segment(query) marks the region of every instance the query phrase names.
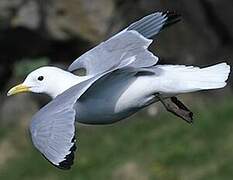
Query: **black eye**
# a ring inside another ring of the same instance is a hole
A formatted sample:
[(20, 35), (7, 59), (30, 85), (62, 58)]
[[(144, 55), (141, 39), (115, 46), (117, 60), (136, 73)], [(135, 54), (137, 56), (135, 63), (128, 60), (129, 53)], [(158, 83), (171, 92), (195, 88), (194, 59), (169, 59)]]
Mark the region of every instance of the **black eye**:
[(41, 81), (45, 78), (43, 76), (39, 76), (38, 79), (40, 81)]

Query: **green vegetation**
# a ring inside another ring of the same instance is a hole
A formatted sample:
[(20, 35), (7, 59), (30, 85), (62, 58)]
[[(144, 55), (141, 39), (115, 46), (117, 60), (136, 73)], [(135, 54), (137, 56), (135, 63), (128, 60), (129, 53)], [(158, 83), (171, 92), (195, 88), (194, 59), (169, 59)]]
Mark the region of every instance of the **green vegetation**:
[[(77, 126), (77, 132), (78, 150), (76, 154), (75, 166), (69, 171), (64, 171), (57, 169), (48, 163), (33, 147), (31, 143), (26, 129), (22, 130), (18, 128), (13, 129), (7, 134), (2, 135), (1, 141), (7, 138), (13, 143), (13, 153), (16, 154), (9, 159), (2, 166), (0, 162), (0, 179), (9, 180), (27, 180), (32, 179), (61, 180), (65, 179), (90, 180), (104, 179), (145, 180), (149, 179), (156, 180), (227, 180), (233, 178), (233, 102), (231, 97), (229, 100), (218, 104), (202, 105), (192, 109), (195, 113), (195, 124), (189, 125), (167, 113), (162, 113), (154, 118), (147, 118), (141, 114), (136, 115), (130, 119), (111, 126)], [(4, 156), (4, 152), (0, 152), (0, 156)]]

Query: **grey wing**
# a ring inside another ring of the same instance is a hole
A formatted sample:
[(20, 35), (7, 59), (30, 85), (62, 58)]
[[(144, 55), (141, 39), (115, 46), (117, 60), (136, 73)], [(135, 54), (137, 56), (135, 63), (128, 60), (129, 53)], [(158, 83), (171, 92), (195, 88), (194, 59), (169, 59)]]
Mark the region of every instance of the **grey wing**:
[(178, 14), (174, 12), (170, 12), (169, 11), (165, 12), (159, 12), (152, 14), (151, 14), (132, 24), (127, 28), (128, 32), (130, 30), (134, 30), (138, 32), (142, 35), (147, 38), (151, 38), (156, 35), (163, 29), (179, 21), (181, 16)]
[[(74, 157), (74, 151), (76, 150), (75, 141), (75, 119), (76, 111), (74, 108), (76, 101), (96, 82), (98, 82), (98, 80), (112, 75), (112, 73), (118, 71), (119, 68), (114, 68), (109, 71), (103, 73), (99, 75), (82, 82), (72, 87), (57, 97), (45, 106), (38, 112), (35, 115), (32, 119), (30, 127), (30, 131), (33, 143), (38, 150), (42, 153), (44, 157), (57, 167), (63, 169), (69, 169), (73, 163)], [(127, 69), (127, 66), (121, 65), (121, 71), (134, 72), (134, 69)]]
[[(87, 70), (87, 75), (95, 75), (103, 72), (115, 66), (115, 67), (122, 63), (128, 61), (128, 65), (132, 67), (136, 67), (140, 68), (145, 67), (149, 67), (157, 63), (158, 58), (151, 53), (147, 49), (152, 42), (153, 41), (148, 39), (160, 32), (160, 30), (167, 26), (179, 21), (179, 15), (169, 12), (164, 13), (158, 12), (147, 16), (136, 22), (131, 25), (108, 40), (102, 43), (96, 47), (92, 49), (77, 59), (69, 66), (68, 70), (72, 71), (83, 68)], [(134, 57), (134, 62), (129, 61)]]
[(134, 58), (134, 63), (132, 64), (130, 63), (128, 64), (134, 67), (148, 67), (153, 65), (157, 63), (158, 59), (157, 57), (147, 50), (148, 46), (151, 44), (152, 40), (147, 39), (135, 31), (125, 31), (117, 36), (113, 37), (97, 46), (80, 57), (73, 62), (68, 69), (70, 71), (77, 70), (75, 69), (85, 68), (87, 72), (87, 75), (95, 75), (101, 73), (110, 69), (118, 66), (123, 62)]
[(75, 141), (75, 110), (73, 107), (77, 99), (90, 87), (92, 83), (96, 81), (100, 77), (95, 77), (72, 87), (57, 97), (45, 106), (33, 117), (30, 127), (30, 131), (33, 143), (38, 150), (42, 153), (44, 157), (57, 167), (63, 169), (69, 169), (73, 163), (74, 155), (74, 151), (76, 150)]
[(48, 160), (54, 165), (62, 169), (69, 169), (73, 163), (74, 155), (74, 151), (76, 150), (75, 141), (75, 127), (74, 123), (75, 119), (75, 114), (74, 110), (70, 109), (59, 109), (60, 112), (56, 112), (57, 110), (55, 105), (47, 104), (50, 106), (46, 106), (46, 110), (45, 108), (42, 114), (41, 111), (34, 117), (30, 127), (31, 134), (33, 143), (38, 150), (42, 153), (44, 157)]

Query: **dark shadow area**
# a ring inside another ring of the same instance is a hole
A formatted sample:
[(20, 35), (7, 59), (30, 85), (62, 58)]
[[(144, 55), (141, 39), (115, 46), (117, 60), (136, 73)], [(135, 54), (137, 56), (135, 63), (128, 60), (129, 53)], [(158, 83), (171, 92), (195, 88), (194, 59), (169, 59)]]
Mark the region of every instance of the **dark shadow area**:
[(87, 41), (81, 38), (77, 38), (66, 40), (55, 40), (42, 35), (38, 32), (32, 31), (22, 27), (18, 27), (20, 28), (6, 29), (0, 32), (0, 60), (1, 58), (0, 65), (0, 83), (4, 86), (11, 76), (13, 68), (14, 63), (21, 60), (23, 58), (29, 58), (31, 59), (39, 57), (48, 57), (51, 61), (51, 63), (60, 63), (69, 64), (78, 57), (90, 48), (91, 44)]

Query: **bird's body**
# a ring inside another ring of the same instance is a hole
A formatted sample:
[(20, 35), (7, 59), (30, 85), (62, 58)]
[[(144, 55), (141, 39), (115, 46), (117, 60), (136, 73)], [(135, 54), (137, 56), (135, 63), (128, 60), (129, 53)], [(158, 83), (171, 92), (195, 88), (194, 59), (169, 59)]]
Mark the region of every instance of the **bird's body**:
[[(137, 69), (131, 68), (127, 68), (113, 72), (99, 79), (77, 100), (74, 106), (76, 113), (76, 121), (85, 124), (110, 124), (128, 117), (143, 108), (151, 104), (159, 101), (156, 94), (160, 94), (162, 98), (168, 98), (178, 94), (208, 89), (214, 89), (224, 87), (226, 83), (225, 82), (229, 73), (229, 65), (222, 63), (206, 68), (202, 68), (180, 65), (158, 65), (146, 68)], [(55, 67), (42, 67), (33, 73), (40, 74), (50, 71), (55, 74), (59, 81), (56, 81), (56, 85), (52, 84), (47, 93), (49, 95), (53, 98), (63, 93), (73, 86), (92, 78), (92, 76), (88, 77), (84, 76), (77, 76), (71, 73)], [(221, 73), (221, 75), (216, 75), (217, 73)]]
[[(225, 80), (227, 79), (229, 71), (229, 66), (224, 63), (215, 65), (212, 71), (210, 71), (192, 67), (172, 65), (160, 65), (148, 68), (142, 69), (142, 71), (129, 73), (124, 71), (113, 73), (110, 77), (101, 79), (88, 90), (75, 104), (76, 114), (76, 121), (86, 124), (110, 124), (128, 117), (143, 108), (160, 100), (156, 96), (157, 92), (164, 98), (172, 97), (177, 94), (191, 92), (208, 89), (213, 89), (220, 88), (225, 86)], [(221, 77), (217, 76), (220, 79), (215, 79), (216, 70), (222, 68), (223, 73)], [(206, 86), (206, 80), (207, 80), (211, 83)], [(203, 75), (205, 79), (203, 82)]]
[[(143, 108), (160, 100), (164, 104), (163, 99), (171, 97), (178, 94), (198, 91), (203, 90), (223, 88), (230, 72), (230, 66), (225, 63), (218, 64), (204, 68), (181, 65), (157, 65), (158, 58), (147, 49), (152, 42), (151, 37), (156, 35), (164, 28), (178, 21), (180, 17), (176, 14), (167, 12), (163, 13), (158, 12), (145, 17), (131, 25), (116, 35), (86, 53), (73, 62), (70, 66), (67, 71), (54, 67), (42, 67), (29, 74), (23, 83), (11, 89), (7, 95), (12, 95), (21, 92), (29, 91), (37, 93), (46, 93), (54, 99), (46, 105), (33, 117), (30, 129), (33, 143), (38, 150), (53, 164), (58, 167), (64, 169), (69, 169), (73, 163), (75, 147), (75, 121), (86, 124), (110, 124), (128, 117)], [(182, 114), (176, 111), (172, 112), (183, 118), (182, 113), (190, 111), (178, 100), (173, 98), (173, 100), (180, 107)], [(85, 67), (87, 74), (84, 76), (76, 76), (71, 71)]]

